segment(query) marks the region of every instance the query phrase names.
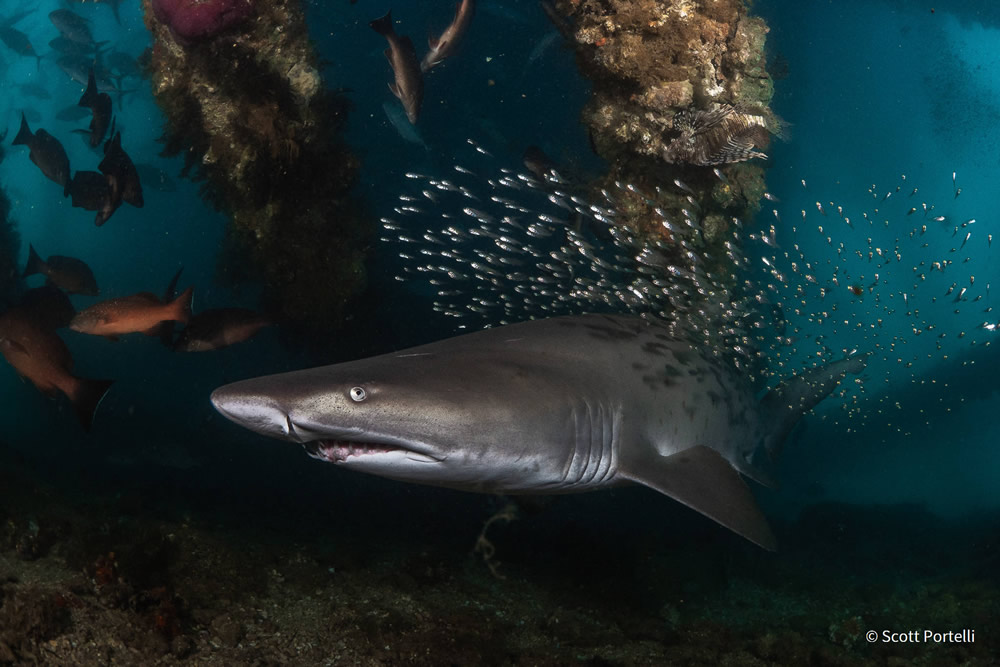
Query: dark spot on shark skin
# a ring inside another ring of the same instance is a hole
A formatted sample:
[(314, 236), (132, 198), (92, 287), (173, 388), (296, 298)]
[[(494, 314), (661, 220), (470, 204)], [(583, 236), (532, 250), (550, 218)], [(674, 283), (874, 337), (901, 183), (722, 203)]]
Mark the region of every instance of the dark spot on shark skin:
[(649, 367), (647, 364), (643, 364), (638, 362), (633, 362), (631, 365), (632, 369), (636, 371), (640, 371), (645, 370)]
[(661, 373), (646, 374), (642, 376), (643, 382), (653, 390), (655, 391), (663, 387), (669, 388), (675, 386), (677, 383), (670, 374), (661, 372)]
[(670, 364), (664, 364), (664, 372), (666, 376), (673, 377), (677, 377), (681, 375), (681, 371), (674, 366)]
[(707, 393), (707, 395), (711, 401), (713, 407), (717, 407), (723, 398), (723, 397), (714, 391), (710, 390)]
[[(594, 324), (585, 324), (585, 328), (589, 330), (592, 336), (600, 340), (607, 341), (619, 341), (632, 339), (638, 337), (638, 332), (629, 331), (619, 326), (602, 326)], [(612, 323), (617, 324), (613, 319)]]
[(673, 354), (675, 359), (682, 365), (686, 366), (691, 364), (695, 355), (693, 352), (686, 350), (674, 350)]
[(662, 356), (670, 351), (670, 347), (662, 343), (651, 341), (642, 345), (643, 352), (658, 356)]

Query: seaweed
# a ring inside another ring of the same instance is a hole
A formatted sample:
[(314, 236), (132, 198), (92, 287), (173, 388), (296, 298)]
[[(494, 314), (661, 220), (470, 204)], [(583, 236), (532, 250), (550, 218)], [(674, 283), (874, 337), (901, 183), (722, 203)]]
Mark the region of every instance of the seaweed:
[(320, 333), (340, 326), (347, 305), (366, 285), (365, 261), (374, 229), (372, 218), (350, 192), (357, 180), (360, 163), (341, 137), (350, 104), (343, 95), (324, 88), (301, 10), (296, 2), (255, 2), (255, 18), (224, 38), (193, 45), (182, 44), (153, 16), (150, 0), (145, 0), (146, 22), (155, 39), (148, 61), (155, 99), (168, 118), (162, 138), (164, 156), (182, 155), (185, 163), (183, 174), (201, 183), (201, 196), (230, 219), (216, 273), (219, 281), (235, 289), (250, 281), (261, 285), (263, 306), (270, 316), (302, 331)]

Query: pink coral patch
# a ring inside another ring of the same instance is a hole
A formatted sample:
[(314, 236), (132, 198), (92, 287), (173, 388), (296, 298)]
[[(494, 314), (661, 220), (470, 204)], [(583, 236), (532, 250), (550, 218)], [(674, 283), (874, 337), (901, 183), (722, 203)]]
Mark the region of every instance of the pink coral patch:
[(152, 6), (155, 15), (158, 20), (168, 26), (177, 39), (188, 44), (209, 40), (246, 19), (253, 9), (252, 0), (153, 0)]

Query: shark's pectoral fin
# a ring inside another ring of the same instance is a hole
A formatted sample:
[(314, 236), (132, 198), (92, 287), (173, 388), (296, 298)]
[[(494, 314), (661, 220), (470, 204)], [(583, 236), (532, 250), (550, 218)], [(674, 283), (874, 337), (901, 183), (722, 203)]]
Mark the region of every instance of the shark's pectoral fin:
[(749, 489), (736, 470), (716, 450), (703, 446), (696, 446), (662, 459), (654, 466), (644, 466), (641, 472), (621, 471), (625, 477), (654, 489), (701, 513), (758, 545), (772, 551), (776, 549), (776, 540), (764, 516), (759, 509)]

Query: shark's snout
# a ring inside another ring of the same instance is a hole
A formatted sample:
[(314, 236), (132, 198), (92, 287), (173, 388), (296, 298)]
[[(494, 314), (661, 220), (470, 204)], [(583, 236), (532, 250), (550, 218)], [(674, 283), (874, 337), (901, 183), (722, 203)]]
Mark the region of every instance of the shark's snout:
[(211, 401), (216, 410), (228, 419), (240, 425), (263, 435), (285, 439), (299, 440), (286, 411), (272, 401), (251, 395), (239, 389), (238, 384), (225, 386), (215, 390), (211, 395)]

